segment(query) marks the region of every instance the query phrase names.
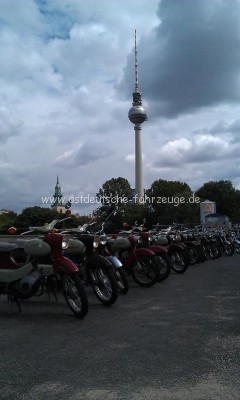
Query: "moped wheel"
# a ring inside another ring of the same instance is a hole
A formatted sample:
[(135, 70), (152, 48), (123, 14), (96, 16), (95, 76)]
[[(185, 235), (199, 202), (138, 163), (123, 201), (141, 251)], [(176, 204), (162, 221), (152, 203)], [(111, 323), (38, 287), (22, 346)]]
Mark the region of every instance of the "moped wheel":
[(132, 276), (135, 282), (141, 286), (146, 287), (147, 287), (151, 286), (157, 282), (159, 275), (159, 270), (157, 262), (155, 260), (155, 256), (138, 256), (138, 258), (134, 263), (131, 270)]
[(217, 257), (216, 253), (216, 249), (214, 244), (213, 243), (209, 243), (207, 246), (208, 255), (209, 255), (211, 259), (215, 259)]
[(240, 254), (240, 243), (236, 242), (234, 244), (235, 251), (239, 254)]
[(171, 261), (168, 255), (163, 253), (157, 253), (155, 257), (159, 270), (159, 276), (157, 281), (160, 282), (161, 282), (168, 278), (170, 274), (172, 265)]
[(187, 247), (188, 255), (190, 259), (190, 263), (191, 265), (195, 264), (199, 262), (200, 256), (198, 248), (194, 246), (190, 247)]
[(101, 303), (107, 306), (110, 306), (116, 302), (118, 295), (118, 288), (115, 276), (113, 270), (109, 268), (95, 268), (90, 270), (90, 273), (92, 281), (93, 289), (96, 296)]
[(225, 252), (228, 256), (232, 256), (234, 252), (234, 246), (230, 243), (226, 243), (225, 245), (224, 243), (224, 248)]
[(78, 272), (71, 274), (63, 274), (62, 279), (62, 285), (63, 295), (69, 307), (76, 317), (81, 318), (85, 317), (88, 311), (88, 300), (86, 292), (84, 287), (81, 281)]
[(122, 267), (118, 268), (117, 268), (114, 270), (117, 284), (119, 290), (122, 294), (126, 294), (129, 290), (129, 285), (126, 273), (125, 272)]
[(189, 261), (187, 256), (185, 255), (184, 251), (176, 250), (171, 255), (172, 264), (172, 268), (175, 272), (179, 274), (184, 273), (187, 269), (189, 265)]

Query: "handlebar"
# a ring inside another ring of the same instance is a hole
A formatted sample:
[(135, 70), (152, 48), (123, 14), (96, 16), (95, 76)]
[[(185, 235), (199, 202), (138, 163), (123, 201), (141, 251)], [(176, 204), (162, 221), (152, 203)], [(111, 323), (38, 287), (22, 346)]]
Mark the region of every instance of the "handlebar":
[(43, 233), (47, 233), (51, 231), (55, 226), (58, 223), (62, 222), (66, 220), (71, 219), (71, 217), (67, 217), (60, 220), (58, 219), (56, 219), (49, 223), (45, 223), (43, 226), (35, 227), (29, 227), (29, 231), (25, 232), (24, 232), (20, 235), (25, 235), (31, 233), (35, 231), (39, 231)]

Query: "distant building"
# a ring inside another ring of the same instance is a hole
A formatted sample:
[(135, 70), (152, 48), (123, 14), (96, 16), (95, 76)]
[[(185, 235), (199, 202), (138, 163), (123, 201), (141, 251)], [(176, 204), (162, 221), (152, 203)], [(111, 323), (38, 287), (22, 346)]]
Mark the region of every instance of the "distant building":
[(62, 202), (63, 200), (63, 196), (61, 192), (61, 187), (59, 183), (59, 179), (57, 175), (57, 181), (55, 187), (55, 191), (53, 196), (54, 200), (53, 204), (51, 206), (52, 209), (55, 210), (60, 213), (65, 213), (66, 211), (65, 207)]
[(215, 213), (211, 213), (213, 214), (208, 214), (205, 218), (205, 227), (212, 228), (220, 229), (223, 228), (227, 228), (227, 229), (231, 227), (230, 224), (230, 222), (228, 216), (221, 214)]
[(0, 215), (3, 214), (8, 214), (13, 212), (15, 212), (11, 210), (1, 209), (0, 211)]
[(206, 200), (200, 203), (200, 218), (201, 224), (205, 224), (206, 222), (206, 216), (210, 214), (216, 213), (216, 203), (208, 200)]

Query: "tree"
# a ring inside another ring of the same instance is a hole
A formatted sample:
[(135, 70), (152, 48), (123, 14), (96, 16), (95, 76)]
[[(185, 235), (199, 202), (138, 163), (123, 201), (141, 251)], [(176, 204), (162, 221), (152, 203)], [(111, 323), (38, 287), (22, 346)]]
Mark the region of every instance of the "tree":
[(147, 204), (131, 204), (124, 208), (123, 221), (124, 222), (132, 226), (134, 226), (136, 221), (139, 226), (143, 223), (143, 219), (144, 220), (146, 221), (144, 225), (146, 228), (150, 229), (152, 224), (151, 223), (150, 213), (149, 208)]
[(99, 190), (99, 191), (96, 195), (97, 199), (104, 205), (120, 206), (121, 207), (127, 204), (130, 199), (131, 199), (132, 195), (132, 190), (130, 185), (127, 179), (120, 177), (116, 178), (113, 178), (105, 182)]
[(63, 222), (58, 226), (55, 227), (61, 229), (71, 227), (76, 227), (81, 224), (82, 221), (73, 215), (67, 215), (48, 208), (36, 206), (33, 207), (29, 207), (24, 209), (21, 214), (16, 217), (15, 223), (15, 227), (19, 230), (27, 230), (31, 226), (41, 226), (45, 224), (50, 222), (55, 219), (59, 219), (60, 220), (64, 218), (71, 217), (70, 219)]
[(8, 234), (8, 228), (12, 226), (15, 226), (15, 222), (17, 217), (17, 214), (16, 213), (11, 211), (12, 212), (4, 213), (0, 214), (0, 234)]
[(176, 222), (180, 223), (195, 222), (199, 217), (199, 205), (194, 202), (194, 195), (191, 189), (187, 183), (178, 181), (168, 181), (161, 179), (154, 181), (149, 190), (146, 191), (146, 202), (149, 203), (149, 207), (151, 210), (151, 217), (152, 223), (169, 224)]
[(234, 188), (230, 180), (221, 180), (219, 181), (210, 181), (206, 183), (196, 191), (196, 195), (201, 198), (202, 201), (207, 200), (212, 201), (216, 203), (216, 211), (221, 214), (227, 215), (229, 218), (234, 219), (238, 216), (237, 204), (238, 205), (237, 199), (239, 199), (238, 191)]

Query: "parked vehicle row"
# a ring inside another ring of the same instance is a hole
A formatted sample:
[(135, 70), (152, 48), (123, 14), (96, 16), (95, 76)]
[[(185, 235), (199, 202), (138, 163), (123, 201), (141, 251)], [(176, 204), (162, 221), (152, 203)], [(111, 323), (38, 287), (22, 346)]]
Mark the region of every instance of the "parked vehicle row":
[(88, 314), (89, 304), (86, 287), (90, 286), (98, 300), (105, 306), (111, 306), (116, 302), (120, 294), (127, 294), (129, 290), (129, 274), (139, 286), (148, 287), (168, 279), (172, 270), (179, 274), (185, 273), (190, 265), (203, 262), (209, 259), (214, 259), (224, 254), (231, 256), (235, 251), (240, 253), (240, 245), (239, 232), (235, 231), (215, 230), (202, 231), (199, 227), (190, 230), (183, 227), (172, 226), (165, 230), (161, 230), (157, 227), (149, 231), (144, 230), (144, 225), (131, 227), (125, 223), (125, 230), (112, 235), (106, 235), (104, 231), (105, 222), (99, 231), (91, 232), (87, 229), (92, 228), (92, 224), (87, 224), (81, 227), (66, 230), (59, 233), (54, 226), (61, 221), (55, 220), (41, 227), (30, 227), (26, 233), (32, 233), (39, 236), (30, 239), (22, 238), (13, 243), (0, 242), (0, 295), (6, 295), (10, 303), (10, 313), (13, 313), (13, 303), (17, 304), (19, 311), (21, 311), (21, 300), (45, 294), (57, 296), (61, 293), (74, 315), (82, 319)]

